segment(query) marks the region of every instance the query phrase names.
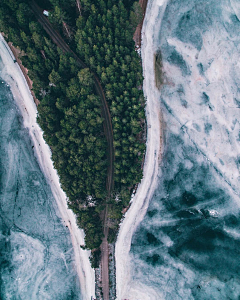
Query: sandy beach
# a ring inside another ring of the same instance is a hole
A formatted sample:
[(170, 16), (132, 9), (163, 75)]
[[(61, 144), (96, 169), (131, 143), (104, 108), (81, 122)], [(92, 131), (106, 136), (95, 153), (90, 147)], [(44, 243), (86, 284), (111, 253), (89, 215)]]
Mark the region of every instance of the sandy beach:
[[(135, 300), (139, 299), (150, 300), (153, 292), (148, 286), (136, 286), (132, 280), (131, 269), (131, 260), (130, 251), (132, 236), (140, 222), (142, 221), (148, 207), (149, 202), (157, 185), (158, 172), (163, 150), (161, 135), (162, 126), (161, 124), (159, 100), (160, 98), (160, 93), (155, 84), (154, 59), (154, 54), (156, 50), (154, 47), (154, 37), (155, 27), (159, 28), (161, 21), (161, 15), (165, 11), (166, 1), (162, 0), (148, 1), (148, 4), (142, 29), (142, 35), (141, 52), (143, 67), (144, 82), (143, 87), (144, 95), (147, 99), (146, 106), (147, 130), (147, 139), (145, 160), (143, 170), (143, 178), (134, 197), (132, 198), (130, 207), (126, 214), (124, 219), (121, 224), (117, 240), (115, 253), (116, 263), (116, 274), (117, 296), (118, 300), (126, 299)], [(161, 7), (161, 14), (158, 14)]]
[(4, 67), (2, 74), (2, 78), (8, 83), (10, 87), (15, 100), (20, 110), (23, 117), (23, 125), (27, 129), (34, 145), (34, 153), (39, 163), (40, 167), (46, 178), (50, 186), (60, 212), (64, 226), (68, 227), (70, 232), (75, 255), (75, 264), (79, 277), (81, 289), (84, 299), (88, 300), (95, 296), (95, 277), (94, 270), (90, 267), (89, 256), (90, 252), (82, 250), (79, 246), (84, 244), (84, 232), (77, 227), (75, 215), (67, 207), (66, 195), (61, 188), (58, 175), (53, 166), (50, 149), (43, 139), (43, 133), (36, 121), (37, 113), (37, 109), (25, 78), (18, 64), (14, 62), (14, 56), (9, 47), (1, 35), (0, 36), (0, 52)]

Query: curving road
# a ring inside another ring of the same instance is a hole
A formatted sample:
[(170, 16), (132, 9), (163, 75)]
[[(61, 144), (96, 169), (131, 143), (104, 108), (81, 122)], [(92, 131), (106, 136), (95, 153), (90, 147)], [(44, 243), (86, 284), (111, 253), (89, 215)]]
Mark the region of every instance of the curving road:
[[(110, 196), (114, 184), (113, 177), (114, 168), (113, 167), (114, 158), (113, 135), (112, 125), (111, 118), (108, 106), (103, 89), (98, 78), (97, 78), (96, 74), (92, 72), (93, 77), (94, 79), (94, 83), (95, 89), (97, 93), (100, 97), (102, 103), (101, 110), (102, 116), (104, 119), (103, 126), (105, 135), (107, 140), (108, 148), (108, 173), (106, 186), (108, 192), (108, 196)], [(40, 23), (51, 38), (54, 43), (66, 53), (71, 53), (78, 65), (82, 68), (88, 68), (88, 66), (73, 52), (60, 35), (60, 34), (53, 29), (51, 24), (45, 16), (43, 15), (41, 10), (36, 3), (32, 0), (31, 6), (39, 23)]]
[[(94, 79), (94, 83), (95, 89), (97, 93), (100, 97), (102, 103), (101, 110), (102, 117), (104, 118), (103, 126), (105, 135), (107, 140), (108, 148), (108, 165), (106, 186), (107, 192), (107, 198), (110, 198), (111, 193), (113, 189), (114, 183), (113, 179), (114, 167), (113, 168), (114, 158), (113, 134), (111, 118), (108, 106), (103, 89), (98, 78), (95, 73), (92, 72)], [(73, 52), (60, 35), (60, 34), (53, 29), (51, 24), (48, 20), (42, 13), (42, 11), (34, 1), (32, 1), (31, 4), (32, 9), (38, 21), (43, 27), (54, 43), (66, 53), (71, 53), (78, 65), (82, 68), (88, 68), (88, 66)], [(108, 237), (107, 214), (107, 203), (106, 207), (103, 213), (104, 237), (101, 246), (101, 275), (103, 295), (103, 300), (109, 300), (109, 275), (108, 264), (109, 258), (108, 243), (107, 239)]]

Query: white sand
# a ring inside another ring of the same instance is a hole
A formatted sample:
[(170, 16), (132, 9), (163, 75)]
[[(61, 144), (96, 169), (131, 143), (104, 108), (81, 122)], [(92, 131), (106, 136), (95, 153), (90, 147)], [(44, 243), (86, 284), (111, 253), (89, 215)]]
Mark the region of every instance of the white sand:
[(146, 113), (148, 129), (147, 134), (147, 146), (143, 174), (143, 178), (132, 201), (131, 207), (129, 208), (121, 225), (116, 245), (115, 257), (116, 259), (116, 273), (117, 295), (117, 300), (128, 299), (132, 300), (137, 299), (145, 300), (150, 299), (157, 299), (155, 293), (150, 287), (137, 285), (132, 279), (131, 270), (131, 258), (129, 253), (131, 245), (132, 236), (140, 222), (143, 220), (151, 198), (157, 185), (158, 170), (162, 152), (160, 108), (159, 103), (160, 93), (155, 86), (154, 65), (154, 54), (155, 50), (154, 43), (154, 33), (158, 33), (161, 24), (161, 20), (166, 6), (167, 1), (163, 0), (149, 0), (146, 13), (142, 31), (142, 47), (141, 51), (143, 66), (144, 83), (143, 88), (144, 94), (147, 99)]
[(66, 224), (70, 231), (73, 246), (75, 254), (75, 261), (77, 272), (78, 272), (83, 299), (90, 300), (91, 296), (95, 297), (95, 277), (94, 270), (91, 268), (89, 260), (89, 251), (84, 251), (79, 246), (84, 244), (84, 232), (77, 227), (75, 216), (72, 211), (67, 208), (66, 195), (60, 187), (59, 178), (51, 160), (51, 153), (50, 149), (43, 139), (43, 133), (36, 121), (37, 113), (37, 109), (27, 84), (25, 79), (17, 63), (13, 63), (13, 54), (2, 36), (0, 34), (0, 52), (4, 67), (2, 74), (2, 78), (9, 84), (15, 100), (22, 114), (24, 121), (24, 125), (29, 131), (30, 136), (34, 145), (34, 151), (40, 166), (51, 188), (53, 194), (55, 198), (65, 226)]

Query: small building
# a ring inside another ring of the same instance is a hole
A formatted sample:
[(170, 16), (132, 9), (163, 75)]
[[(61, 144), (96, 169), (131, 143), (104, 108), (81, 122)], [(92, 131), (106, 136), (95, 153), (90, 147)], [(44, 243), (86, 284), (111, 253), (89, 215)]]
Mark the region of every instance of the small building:
[(48, 17), (49, 15), (49, 13), (46, 9), (45, 11), (44, 9), (43, 14)]

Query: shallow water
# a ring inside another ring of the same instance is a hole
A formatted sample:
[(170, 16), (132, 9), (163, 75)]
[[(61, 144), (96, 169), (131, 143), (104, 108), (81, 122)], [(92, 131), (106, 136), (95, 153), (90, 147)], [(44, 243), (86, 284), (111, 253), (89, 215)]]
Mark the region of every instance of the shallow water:
[(0, 161), (1, 171), (0, 176), (0, 264), (1, 275), (0, 284), (0, 299), (40, 299), (44, 300), (49, 299), (82, 299), (79, 285), (79, 281), (75, 267), (74, 254), (68, 228), (63, 224), (53, 195), (39, 167), (27, 129), (23, 128), (23, 120), (15, 103), (9, 87), (4, 81), (0, 80)]
[[(159, 99), (164, 123), (164, 153), (158, 175), (158, 186), (148, 208), (146, 215), (133, 236), (130, 254), (131, 261), (132, 281), (130, 285), (136, 290), (145, 286), (145, 298), (154, 299), (240, 299), (240, 271), (239, 267), (240, 241), (240, 190), (239, 186), (240, 176), (239, 172), (240, 134), (239, 90), (240, 32), (240, 5), (238, 1), (213, 1), (175, 0), (168, 1), (166, 6), (153, 5), (151, 9), (159, 9), (159, 16), (163, 15), (161, 27), (156, 26), (161, 23), (156, 20), (154, 47), (156, 52), (161, 50), (163, 67), (162, 74), (164, 83), (161, 88), (161, 95)], [(150, 3), (162, 1), (150, 1)]]

